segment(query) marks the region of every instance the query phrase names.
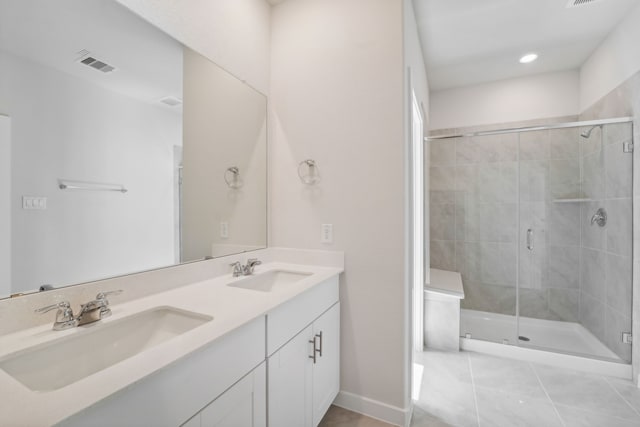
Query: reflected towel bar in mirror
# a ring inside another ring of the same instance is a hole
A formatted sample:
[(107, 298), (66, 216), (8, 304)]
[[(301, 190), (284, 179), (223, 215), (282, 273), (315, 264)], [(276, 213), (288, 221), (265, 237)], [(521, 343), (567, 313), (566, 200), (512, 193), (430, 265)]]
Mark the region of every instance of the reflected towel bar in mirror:
[(60, 190), (74, 190), (97, 191), (111, 191), (125, 193), (128, 191), (123, 185), (116, 184), (102, 183), (88, 182), (76, 181), (64, 180), (60, 179), (58, 182)]

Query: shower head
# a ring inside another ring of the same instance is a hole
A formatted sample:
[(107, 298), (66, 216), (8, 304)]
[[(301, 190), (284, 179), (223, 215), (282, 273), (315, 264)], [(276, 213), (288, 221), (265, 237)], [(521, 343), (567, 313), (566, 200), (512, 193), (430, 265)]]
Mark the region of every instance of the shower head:
[(595, 128), (601, 128), (602, 125), (595, 125), (581, 132), (580, 136), (584, 138), (589, 138), (592, 132)]

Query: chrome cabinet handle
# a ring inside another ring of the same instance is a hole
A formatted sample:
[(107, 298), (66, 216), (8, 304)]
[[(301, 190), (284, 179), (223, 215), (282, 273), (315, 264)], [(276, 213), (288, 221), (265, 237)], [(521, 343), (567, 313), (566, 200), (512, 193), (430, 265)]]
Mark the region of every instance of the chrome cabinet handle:
[(534, 249), (533, 242), (533, 231), (530, 227), (527, 231), (527, 235), (526, 240), (527, 249), (531, 251)]
[(321, 330), (320, 333), (315, 335), (314, 339), (314, 343), (315, 341), (315, 337), (319, 338), (319, 349), (315, 349), (315, 343), (314, 345), (314, 351), (318, 353), (320, 357), (322, 357), (323, 341), (323, 333)]
[(317, 335), (314, 335), (313, 339), (308, 341), (309, 343), (313, 344), (313, 348), (312, 355), (308, 356), (311, 360), (312, 359), (314, 364), (318, 363), (317, 362), (316, 353), (317, 353), (316, 346), (316, 341)]

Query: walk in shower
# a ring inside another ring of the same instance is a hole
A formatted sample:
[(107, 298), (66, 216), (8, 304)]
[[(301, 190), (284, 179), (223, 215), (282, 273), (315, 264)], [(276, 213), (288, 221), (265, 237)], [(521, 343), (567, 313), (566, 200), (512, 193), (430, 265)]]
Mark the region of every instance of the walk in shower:
[(633, 132), (630, 118), (600, 121), (579, 122), (497, 131), (430, 137), (430, 211), (431, 267), (460, 272), (463, 278), (465, 298), (461, 303), (461, 337), (556, 352), (625, 364), (631, 363), (632, 263), (632, 208)]

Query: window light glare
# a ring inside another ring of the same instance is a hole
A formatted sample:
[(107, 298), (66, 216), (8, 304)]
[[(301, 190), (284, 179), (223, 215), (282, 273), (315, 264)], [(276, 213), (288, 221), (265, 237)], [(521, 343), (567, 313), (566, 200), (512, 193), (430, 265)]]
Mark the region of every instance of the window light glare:
[(524, 64), (526, 63), (530, 63), (534, 61), (538, 58), (538, 55), (534, 53), (530, 53), (525, 55), (520, 58), (519, 62)]

